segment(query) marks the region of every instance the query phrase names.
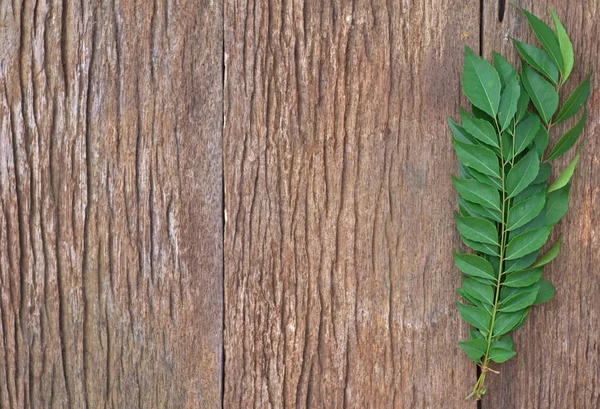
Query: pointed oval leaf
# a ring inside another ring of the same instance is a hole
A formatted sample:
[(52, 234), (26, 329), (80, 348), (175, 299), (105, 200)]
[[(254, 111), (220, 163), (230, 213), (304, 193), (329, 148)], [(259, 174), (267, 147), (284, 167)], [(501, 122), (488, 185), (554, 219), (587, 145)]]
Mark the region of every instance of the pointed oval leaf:
[(561, 73), (563, 72), (563, 64), (560, 46), (557, 38), (551, 28), (540, 19), (525, 9), (519, 7), (527, 19), (538, 40), (553, 60)]
[(576, 142), (580, 136), (583, 130), (586, 118), (587, 112), (585, 108), (581, 117), (577, 123), (569, 130), (564, 134), (554, 146), (549, 156), (545, 161), (550, 161), (555, 159), (563, 154), (569, 150)]
[(529, 230), (517, 235), (508, 242), (505, 259), (510, 260), (522, 257), (541, 248), (547, 240), (551, 229), (547, 226), (545, 226), (533, 230)]
[(542, 224), (547, 226), (551, 226), (558, 222), (567, 211), (568, 207), (570, 188), (571, 184), (567, 183), (565, 186), (548, 194), (546, 200), (546, 204), (542, 213), (543, 217)]
[(543, 210), (546, 198), (546, 194), (542, 191), (513, 205), (508, 213), (507, 230), (511, 231), (524, 225), (539, 215)]
[(520, 85), (518, 81), (518, 77), (514, 75), (507, 83), (501, 96), (498, 113), (498, 120), (501, 131), (505, 131), (511, 123), (517, 111), (519, 97), (520, 95)]
[(528, 106), (529, 108), (530, 99), (528, 94), (526, 90), (522, 84), (521, 83), (521, 87), (519, 99), (517, 105), (517, 110), (516, 114), (515, 119), (517, 122), (521, 120), (527, 112)]
[(507, 277), (503, 283), (504, 286), (511, 287), (526, 287), (534, 284), (539, 281), (543, 272), (543, 267), (527, 270), (515, 272), (507, 276)]
[(506, 84), (513, 78), (516, 77), (518, 78), (518, 74), (514, 67), (507, 61), (505, 57), (498, 53), (494, 51), (492, 51), (494, 67), (498, 73), (501, 83), (502, 89), (506, 88)]
[(527, 314), (528, 310), (526, 309), (515, 312), (505, 313), (498, 313), (495, 323), (493, 331), (493, 336), (496, 337), (504, 334), (512, 330), (516, 326), (520, 323)]
[(543, 50), (520, 41), (513, 38), (510, 38), (516, 46), (519, 53), (525, 62), (526, 62), (539, 72), (543, 74), (555, 84), (557, 84), (559, 79), (559, 74), (558, 69), (550, 56)]
[(548, 301), (554, 297), (556, 290), (552, 284), (549, 281), (542, 278), (538, 283), (539, 290), (537, 296), (533, 305), (537, 305)]
[(495, 147), (499, 147), (498, 137), (494, 128), (486, 119), (478, 119), (473, 117), (461, 109), (461, 119), (463, 128), (470, 134), (480, 141), (484, 143)]
[(455, 122), (447, 115), (447, 121), (452, 133), (454, 139), (463, 143), (472, 144), (476, 144), (475, 138), (468, 133), (463, 127), (459, 125)]
[(537, 258), (539, 254), (539, 250), (534, 252), (533, 252), (522, 257), (512, 260), (507, 260), (505, 263), (505, 272), (506, 274), (517, 271), (526, 269), (530, 267), (534, 263)]
[(475, 306), (471, 306), (463, 304), (458, 301), (458, 309), (461, 316), (466, 322), (482, 331), (488, 332), (491, 320), (490, 314), (486, 311), (482, 309)]
[(541, 124), (539, 116), (534, 114), (529, 114), (518, 124), (515, 131), (514, 154), (515, 156), (524, 150), (529, 146), (531, 142), (537, 134), (541, 126)]
[(497, 178), (492, 176), (486, 175), (476, 170), (472, 169), (469, 170), (469, 171), (472, 177), (479, 181), (480, 182), (486, 184), (495, 188), (498, 190), (503, 190), (502, 184), (500, 179)]
[(513, 350), (509, 350), (492, 346), (490, 349), (489, 354), (489, 358), (493, 361), (497, 363), (501, 363), (505, 362), (516, 355), (516, 352)]
[(578, 153), (567, 167), (548, 189), (548, 193), (555, 191), (565, 186), (570, 180), (573, 174), (579, 158), (580, 154)]
[(590, 77), (591, 73), (589, 73), (582, 83), (576, 88), (563, 105), (556, 118), (554, 122), (558, 123), (568, 119), (577, 113), (581, 107), (585, 104), (589, 96), (590, 90)]
[(462, 85), (463, 91), (472, 104), (485, 112), (493, 118), (496, 117), (500, 99), (501, 85), (499, 75), (492, 65), (482, 58), (477, 56), (471, 51), (469, 47), (465, 47), (465, 55), (464, 68), (462, 74)]
[(464, 180), (452, 177), (452, 182), (458, 192), (465, 200), (479, 204), (489, 208), (495, 209), (499, 211), (501, 210), (499, 193), (497, 189), (473, 179), (468, 180)]
[(478, 277), (486, 279), (495, 279), (495, 274), (492, 265), (485, 259), (474, 254), (458, 253), (453, 254), (455, 264), (460, 271), (472, 277)]
[(522, 78), (523, 84), (527, 92), (542, 118), (545, 123), (549, 123), (558, 106), (559, 98), (558, 94), (552, 84), (546, 80), (539, 74), (527, 65), (524, 65), (522, 69)]
[(489, 221), (474, 217), (463, 217), (456, 215), (455, 216), (457, 227), (461, 235), (470, 240), (498, 246), (498, 233), (495, 225)]
[(562, 237), (560, 237), (557, 241), (550, 250), (549, 250), (537, 261), (531, 266), (531, 268), (535, 268), (540, 267), (548, 263), (554, 259), (555, 258), (556, 258), (560, 251)]
[(475, 362), (479, 362), (480, 358), (484, 355), (487, 348), (487, 343), (485, 339), (474, 339), (463, 342), (459, 342), (459, 345), (471, 360)]
[(455, 140), (454, 147), (459, 161), (467, 166), (487, 175), (493, 176), (500, 179), (500, 169), (498, 159), (495, 153), (489, 149), (482, 146), (471, 145), (459, 142)]
[(497, 245), (486, 244), (470, 240), (461, 235), (461, 239), (462, 239), (464, 243), (472, 249), (480, 253), (493, 256), (499, 256), (499, 250)]
[(539, 157), (542, 158), (547, 147), (549, 142), (549, 137), (548, 132), (546, 128), (542, 126), (536, 135), (534, 141), (534, 145), (535, 149), (537, 152)]
[(558, 41), (563, 63), (562, 78), (561, 82), (564, 83), (568, 78), (572, 70), (574, 62), (574, 56), (572, 44), (563, 26), (558, 17), (552, 9), (553, 8), (549, 8), (554, 23), (555, 31)]
[(467, 294), (476, 299), (493, 306), (494, 300), (494, 291), (491, 285), (487, 285), (480, 282), (474, 279), (463, 276), (462, 281), (462, 287)]
[(531, 184), (533, 180), (538, 176), (540, 162), (536, 151), (529, 151), (509, 172), (506, 179), (506, 188), (509, 198), (515, 196)]
[[(514, 296), (500, 303), (500, 307), (499, 311), (506, 312), (515, 312), (527, 308), (533, 304), (536, 299), (539, 287), (535, 285), (530, 286), (522, 288), (516, 288), (520, 291), (515, 292)], [(509, 288), (511, 287), (503, 287), (502, 289)]]

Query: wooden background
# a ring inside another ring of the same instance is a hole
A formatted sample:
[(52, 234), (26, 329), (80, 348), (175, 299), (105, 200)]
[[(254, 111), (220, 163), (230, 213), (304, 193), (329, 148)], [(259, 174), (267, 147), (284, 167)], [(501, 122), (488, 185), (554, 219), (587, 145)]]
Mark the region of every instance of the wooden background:
[[(459, 273), (452, 265), (451, 250), (460, 246), (451, 213), (456, 207), (450, 176), (457, 168), (444, 116), (456, 117), (461, 104), (460, 77), (464, 44), (489, 58), (493, 49), (517, 59), (508, 36), (534, 41), (524, 17), (502, 0), (303, 0), (92, 0), (4, 0), (0, 10), (0, 408), (412, 408), (559, 409), (600, 408), (600, 250), (600, 81), (594, 74), (580, 161), (574, 179), (570, 211), (552, 234), (564, 236), (562, 253), (545, 272), (559, 290), (554, 300), (532, 311), (525, 327), (515, 335), (517, 357), (500, 367), (501, 375), (490, 376), (488, 396), (480, 403), (462, 400), (476, 380), (476, 368), (459, 349), (456, 341), (467, 336), (467, 325), (459, 319), (455, 305)], [(563, 99), (600, 59), (600, 2), (551, 0), (573, 41), (576, 65)], [(525, 0), (519, 4), (548, 20), (545, 1)], [(557, 172), (569, 162), (571, 153), (557, 163)]]

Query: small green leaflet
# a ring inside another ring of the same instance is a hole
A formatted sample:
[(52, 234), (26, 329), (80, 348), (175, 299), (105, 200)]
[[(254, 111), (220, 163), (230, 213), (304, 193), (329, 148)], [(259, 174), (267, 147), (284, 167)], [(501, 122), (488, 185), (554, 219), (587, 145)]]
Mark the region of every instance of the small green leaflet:
[(522, 8), (518, 7), (526, 17), (539, 42), (548, 53), (558, 68), (560, 72), (563, 72), (563, 66), (561, 50), (558, 40), (552, 29), (537, 17), (526, 10)]
[(487, 331), (491, 322), (491, 318), (490, 314), (486, 311), (479, 308), (475, 306), (466, 305), (459, 302), (457, 303), (460, 315), (466, 322), (482, 331)]
[(561, 83), (564, 83), (568, 78), (572, 70), (574, 62), (574, 56), (572, 44), (563, 26), (558, 17), (552, 9), (553, 8), (549, 8), (550, 13), (551, 13), (555, 28), (555, 32), (559, 43), (559, 46), (563, 62), (563, 67), (562, 78)]
[(492, 265), (485, 259), (474, 254), (454, 253), (453, 255), (455, 264), (460, 271), (469, 276), (495, 280), (495, 274)]
[(470, 240), (461, 235), (462, 240), (467, 246), (480, 253), (495, 256), (499, 256), (499, 250), (497, 245), (485, 244)]
[(548, 194), (546, 200), (546, 204), (542, 213), (544, 225), (551, 226), (558, 222), (566, 212), (568, 208), (569, 195), (571, 184), (567, 183), (565, 186)]
[(535, 114), (529, 114), (516, 126), (515, 135), (514, 154), (517, 155), (528, 147), (538, 132), (541, 126), (541, 124), (539, 116)]
[(528, 312), (526, 309), (515, 312), (505, 313), (498, 313), (493, 331), (493, 336), (497, 337), (506, 333), (513, 329), (517, 325), (518, 325), (527, 313)]
[[(504, 287), (502, 288), (500, 306), (499, 310), (503, 312), (515, 312), (526, 308), (532, 305), (536, 299), (539, 289), (536, 285), (520, 288)], [(502, 299), (504, 294), (509, 292), (506, 290), (512, 290), (506, 298)]]
[(506, 179), (506, 187), (509, 198), (515, 196), (531, 184), (531, 183), (536, 177), (539, 171), (540, 162), (536, 151), (529, 151), (509, 172)]
[(517, 76), (518, 78), (518, 73), (510, 63), (501, 55), (494, 51), (492, 52), (493, 58), (494, 67), (498, 73), (501, 83), (502, 89), (504, 89), (509, 81), (512, 77)]
[(578, 161), (580, 154), (578, 153), (567, 167), (559, 177), (555, 180), (553, 184), (549, 187), (547, 192), (550, 193), (559, 189), (565, 186), (570, 180), (572, 176)]
[(539, 260), (534, 263), (531, 267), (534, 268), (540, 267), (548, 263), (554, 259), (559, 254), (560, 250), (562, 237), (559, 237), (559, 238), (552, 248), (545, 253)]
[(499, 147), (498, 138), (493, 126), (489, 122), (484, 119), (478, 119), (473, 117), (464, 111), (461, 110), (461, 115), (462, 125), (465, 130), (480, 141), (488, 145), (491, 145), (495, 147)]
[(476, 144), (476, 140), (461, 126), (454, 122), (448, 115), (447, 120), (448, 124), (452, 132), (454, 139), (460, 142), (468, 144)]
[(555, 145), (546, 161), (550, 161), (557, 158), (566, 152), (575, 144), (582, 132), (585, 124), (587, 110), (586, 112), (585, 108), (581, 117), (574, 127), (566, 132), (559, 140)]
[(511, 39), (515, 44), (520, 54), (524, 61), (543, 74), (555, 84), (558, 84), (559, 74), (558, 70), (552, 59), (545, 51), (533, 46), (521, 42), (513, 38)]
[(553, 85), (547, 81), (539, 74), (527, 65), (524, 65), (522, 69), (522, 78), (523, 84), (533, 103), (539, 112), (544, 122), (549, 123), (558, 106), (559, 97)]
[(482, 146), (471, 145), (459, 142), (455, 140), (454, 143), (454, 147), (457, 155), (460, 162), (467, 166), (483, 173), (497, 178), (501, 178), (499, 165), (497, 157), (494, 152)]
[(481, 338), (477, 338), (479, 339), (474, 339), (463, 342), (459, 342), (459, 346), (466, 352), (468, 357), (473, 361), (478, 362), (480, 358), (484, 355), (487, 347), (487, 343), (485, 339)]
[(487, 304), (492, 305), (494, 301), (494, 291), (492, 286), (484, 284), (476, 280), (471, 278), (463, 277), (462, 282), (462, 287), (467, 294), (474, 298)]
[(539, 157), (542, 158), (545, 151), (548, 145), (549, 141), (549, 135), (547, 130), (545, 127), (541, 127), (537, 134), (536, 135), (534, 141), (535, 149), (537, 152)]
[(524, 287), (529, 286), (536, 283), (540, 278), (543, 272), (543, 268), (532, 268), (534, 269), (519, 271), (515, 272), (507, 276), (507, 277), (503, 283), (504, 286), (509, 287)]
[(546, 196), (545, 192), (541, 191), (517, 203), (512, 206), (508, 215), (507, 230), (511, 231), (524, 225), (539, 215), (544, 207)]
[(452, 177), (452, 181), (454, 186), (458, 192), (465, 200), (483, 205), (484, 206), (500, 211), (501, 210), (500, 203), (500, 197), (497, 189), (473, 179), (468, 180), (464, 180)]
[(462, 217), (455, 214), (455, 218), (457, 225), (457, 227), (461, 235), (470, 240), (487, 244), (498, 245), (498, 233), (494, 224), (488, 221), (474, 217)]
[(490, 349), (489, 356), (491, 360), (497, 363), (502, 363), (515, 356), (516, 352), (513, 350), (509, 350), (492, 346)]
[(462, 74), (462, 87), (464, 93), (474, 106), (478, 107), (492, 117), (496, 117), (500, 100), (501, 85), (499, 76), (496, 70), (485, 60), (477, 56), (466, 45), (465, 50), (464, 68)]
[(530, 99), (528, 94), (526, 90), (522, 84), (521, 85), (521, 89), (519, 99), (517, 105), (517, 110), (516, 114), (515, 119), (517, 122), (521, 120), (527, 111), (529, 105)]
[(502, 185), (501, 180), (495, 177), (486, 175), (480, 172), (473, 169), (470, 169), (469, 171), (472, 177), (481, 182), (490, 186), (494, 187), (498, 190), (502, 190), (503, 189)]
[(538, 294), (534, 303), (536, 305), (549, 301), (555, 295), (556, 291), (553, 285), (548, 281), (542, 278), (537, 284), (539, 288)]
[(520, 258), (512, 260), (507, 260), (505, 264), (506, 265), (504, 273), (508, 273), (517, 271), (525, 269), (529, 267), (534, 263), (537, 258), (539, 254), (539, 250), (531, 253)]
[(516, 113), (520, 94), (520, 85), (516, 74), (509, 79), (503, 92), (502, 92), (499, 106), (498, 119), (501, 131), (504, 131), (511, 123)]
[(518, 258), (537, 250), (543, 246), (549, 235), (550, 231), (550, 227), (546, 226), (532, 230), (526, 231), (517, 235), (508, 242), (505, 259), (510, 260)]
[(591, 73), (589, 73), (582, 83), (576, 88), (563, 105), (556, 118), (555, 123), (558, 123), (568, 119), (577, 113), (581, 107), (585, 104), (589, 96), (590, 90), (590, 79)]

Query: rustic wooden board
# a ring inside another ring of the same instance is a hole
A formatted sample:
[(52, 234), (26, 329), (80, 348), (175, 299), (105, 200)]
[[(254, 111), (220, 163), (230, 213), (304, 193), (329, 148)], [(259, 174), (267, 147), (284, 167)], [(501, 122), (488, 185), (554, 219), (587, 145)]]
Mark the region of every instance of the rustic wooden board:
[[(600, 361), (599, 357), (600, 335), (599, 323), (600, 305), (597, 300), (600, 292), (600, 254), (598, 250), (600, 241), (600, 163), (599, 159), (600, 139), (600, 80), (596, 73), (592, 77), (592, 91), (588, 105), (588, 119), (582, 139), (582, 154), (574, 177), (571, 191), (569, 212), (555, 228), (551, 236), (552, 242), (563, 234), (563, 244), (560, 256), (547, 267), (544, 274), (557, 288), (557, 294), (551, 302), (533, 309), (526, 324), (514, 337), (517, 356), (500, 367), (501, 375), (489, 375), (489, 394), (482, 402), (483, 409), (514, 408), (533, 409), (600, 408)], [(590, 67), (597, 69), (600, 58), (600, 3), (581, 0), (565, 2), (555, 1), (545, 2), (528, 0), (519, 2), (521, 6), (532, 11), (550, 24), (552, 20), (545, 9), (549, 5), (557, 12), (572, 40), (575, 52), (575, 69), (561, 93), (563, 101), (585, 76)], [(532, 43), (536, 41), (524, 17), (513, 7), (507, 7), (503, 21), (498, 21), (496, 1), (484, 1), (484, 54), (489, 59), (493, 49), (518, 61), (513, 45), (507, 36), (525, 39)], [(553, 177), (557, 176), (573, 157), (573, 151), (556, 161)], [(552, 132), (551, 144), (574, 123), (574, 119)]]
[(451, 249), (459, 246), (452, 215), (456, 200), (449, 177), (457, 168), (444, 116), (458, 112), (463, 45), (479, 48), (479, 1), (401, 2), (367, 1), (297, 2), (229, 0), (225, 2), (224, 175), (225, 197), (225, 364), (224, 407), (231, 408), (338, 408), (476, 408), (476, 403), (462, 400), (476, 379), (476, 368), (459, 350), (456, 338), (467, 337), (467, 325), (460, 322), (455, 305), (459, 275), (452, 266)]
[(222, 322), (222, 197), (221, 137), (222, 117), (222, 4), (218, 2), (44, 1), (0, 1), (0, 335), (0, 408), (165, 408), (219, 407), (221, 400)]

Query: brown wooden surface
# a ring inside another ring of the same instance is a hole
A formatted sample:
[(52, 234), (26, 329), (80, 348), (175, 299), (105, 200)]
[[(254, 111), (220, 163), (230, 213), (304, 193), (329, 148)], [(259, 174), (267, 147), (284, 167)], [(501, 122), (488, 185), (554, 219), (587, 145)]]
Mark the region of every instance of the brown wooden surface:
[(44, 1), (0, 1), (0, 285), (0, 408), (185, 408), (218, 407), (221, 399), (222, 327), (222, 192), (221, 185), (222, 71), (222, 6), (220, 2)]
[(463, 401), (477, 370), (458, 349), (457, 338), (467, 336), (467, 327), (460, 322), (455, 305), (459, 274), (452, 268), (451, 248), (458, 245), (452, 217), (455, 199), (449, 178), (456, 165), (444, 116), (458, 111), (463, 44), (478, 48), (479, 1), (451, 2), (317, 1), (297, 2), (229, 0), (225, 4), (224, 174), (225, 182), (225, 372), (224, 407), (371, 408), (475, 408), (477, 403)]
[[(517, 59), (508, 35), (535, 41), (524, 18), (508, 5), (500, 23), (497, 1), (268, 0), (160, 1), (26, 1), (0, 2), (0, 408), (302, 408), (597, 409), (600, 405), (599, 316), (600, 169), (597, 151), (600, 116), (600, 81), (594, 75), (581, 157), (571, 192), (571, 210), (551, 236), (564, 235), (563, 251), (544, 273), (559, 288), (555, 300), (534, 310), (524, 328), (514, 335), (518, 356), (500, 367), (501, 375), (489, 374), (489, 393), (480, 404), (462, 400), (476, 380), (476, 368), (457, 347), (457, 340), (467, 338), (467, 325), (459, 319), (455, 306), (459, 272), (452, 266), (451, 249), (461, 246), (451, 217), (456, 205), (450, 178), (457, 168), (444, 116), (458, 117), (463, 49), (465, 43), (489, 58), (493, 49)], [(563, 20), (575, 47), (575, 70), (562, 95), (568, 94), (600, 58), (600, 5), (593, 1), (554, 2), (550, 2)], [(548, 20), (545, 1), (525, 0), (520, 4)], [(556, 164), (555, 177), (573, 156), (571, 152)]]
[[(514, 335), (517, 356), (500, 367), (501, 374), (489, 377), (489, 394), (481, 405), (485, 409), (512, 408), (533, 409), (600, 408), (600, 304), (597, 299), (600, 292), (600, 156), (600, 78), (598, 71), (600, 56), (600, 3), (595, 1), (556, 1), (544, 2), (528, 0), (519, 2), (522, 7), (532, 11), (550, 24), (552, 20), (546, 10), (549, 5), (557, 12), (572, 40), (575, 53), (575, 67), (570, 79), (561, 92), (561, 101), (565, 100), (573, 89), (583, 80), (590, 68), (594, 67), (586, 128), (582, 135), (581, 156), (572, 183), (569, 212), (554, 229), (551, 238), (552, 242), (563, 234), (563, 245), (559, 257), (546, 267), (544, 276), (553, 282), (558, 291), (555, 298), (548, 303), (532, 309), (525, 326)], [(537, 41), (522, 14), (512, 6), (507, 8), (503, 22), (498, 22), (496, 2), (486, 1), (484, 5), (484, 55), (489, 58), (493, 49), (518, 61), (513, 45), (506, 35), (525, 40), (533, 44)], [(553, 177), (558, 176), (571, 160), (576, 152), (570, 152), (555, 162)], [(551, 131), (551, 144), (576, 121), (577, 117)]]

